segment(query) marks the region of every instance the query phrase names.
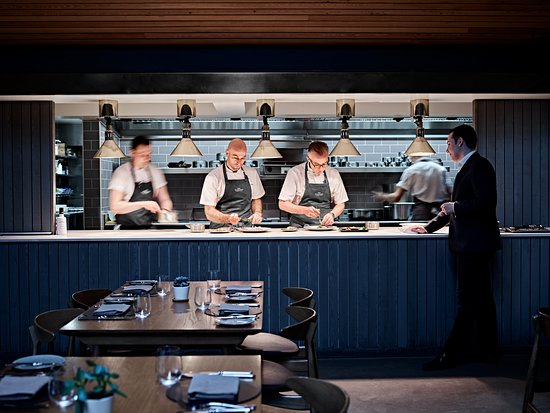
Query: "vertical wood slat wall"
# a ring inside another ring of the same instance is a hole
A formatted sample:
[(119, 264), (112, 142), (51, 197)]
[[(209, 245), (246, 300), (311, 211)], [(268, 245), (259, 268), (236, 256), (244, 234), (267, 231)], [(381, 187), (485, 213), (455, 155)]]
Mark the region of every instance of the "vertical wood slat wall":
[(475, 100), (473, 106), (474, 124), (478, 132), (480, 153), (486, 156), (493, 164), (497, 173), (498, 196), (497, 214), (502, 227), (529, 224), (539, 224), (550, 226), (550, 112), (550, 100)]
[[(117, 288), (127, 280), (135, 278), (150, 279), (162, 273), (174, 275), (189, 274), (193, 280), (205, 280), (210, 269), (219, 269), (222, 280), (263, 280), (266, 286), (264, 300), (264, 329), (276, 333), (290, 322), (284, 310), (289, 301), (281, 292), (282, 287), (293, 286), (309, 287), (315, 291), (319, 314), (318, 349), (323, 354), (417, 354), (442, 346), (453, 324), (455, 313), (455, 283), (446, 236), (402, 239), (295, 240), (221, 241), (101, 241), (78, 242), (65, 240), (43, 241), (0, 242), (0, 297), (0, 354), (29, 353), (31, 349), (28, 326), (39, 312), (66, 307), (72, 292), (88, 288)], [(549, 253), (550, 237), (520, 237), (508, 236), (503, 238), (503, 251), (498, 253), (493, 287), (497, 308), (500, 342), (503, 347), (531, 346), (533, 334), (532, 316), (538, 308), (550, 305)]]
[(0, 184), (2, 188), (2, 194), (0, 204), (0, 233), (37, 232), (52, 233), (54, 229), (54, 187), (55, 183), (54, 170), (54, 102), (0, 102), (0, 143), (2, 150), (0, 157)]

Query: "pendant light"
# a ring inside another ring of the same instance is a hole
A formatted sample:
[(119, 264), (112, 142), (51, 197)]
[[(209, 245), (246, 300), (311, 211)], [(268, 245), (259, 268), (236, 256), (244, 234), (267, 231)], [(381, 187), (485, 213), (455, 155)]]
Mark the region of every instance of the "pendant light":
[(177, 100), (177, 115), (178, 119), (183, 118), (182, 125), (182, 138), (170, 155), (171, 156), (203, 157), (201, 152), (191, 139), (191, 125), (189, 118), (196, 115), (196, 109), (195, 100), (187, 99), (189, 100), (182, 99)]
[(354, 115), (355, 111), (355, 100), (351, 99), (338, 99), (336, 103), (337, 108), (336, 112), (337, 116), (341, 116), (340, 138), (335, 146), (332, 150), (329, 156), (360, 156), (360, 153), (350, 140), (348, 119)]
[(100, 119), (105, 119), (106, 123), (105, 138), (103, 143), (93, 157), (94, 159), (109, 158), (125, 158), (126, 156), (122, 151), (113, 138), (112, 119), (118, 117), (118, 102), (113, 100), (99, 100), (99, 109)]
[(433, 156), (436, 152), (434, 150), (425, 138), (425, 130), (423, 127), (422, 116), (429, 116), (429, 101), (425, 99), (421, 100), (415, 100), (411, 101), (411, 116), (413, 116), (414, 121), (417, 126), (415, 139), (413, 141), (409, 146), (404, 153), (405, 155), (418, 157), (425, 156)]
[(274, 116), (274, 107), (275, 103), (274, 100), (262, 100), (258, 99), (256, 104), (257, 116), (263, 116), (263, 125), (261, 129), (261, 139), (259, 144), (250, 157), (253, 159), (275, 159), (282, 158), (282, 156), (272, 143), (270, 139), (270, 130), (267, 117)]

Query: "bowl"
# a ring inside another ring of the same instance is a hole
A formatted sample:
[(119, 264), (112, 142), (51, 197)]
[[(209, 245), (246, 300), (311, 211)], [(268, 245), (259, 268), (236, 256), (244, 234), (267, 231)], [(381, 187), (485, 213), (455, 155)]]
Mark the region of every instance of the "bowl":
[(189, 226), (191, 232), (195, 233), (199, 233), (204, 232), (206, 228), (205, 224), (199, 223), (190, 223)]

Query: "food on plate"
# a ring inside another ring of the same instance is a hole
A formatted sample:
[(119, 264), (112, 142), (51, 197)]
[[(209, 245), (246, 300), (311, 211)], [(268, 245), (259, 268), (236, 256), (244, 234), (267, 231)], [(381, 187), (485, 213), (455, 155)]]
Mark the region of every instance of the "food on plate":
[(364, 227), (365, 226), (361, 227), (345, 226), (347, 227), (339, 227), (340, 231), (345, 232), (368, 232), (368, 228)]
[(289, 226), (287, 227), (282, 229), (282, 231), (287, 232), (294, 232), (298, 230), (298, 228), (297, 227)]

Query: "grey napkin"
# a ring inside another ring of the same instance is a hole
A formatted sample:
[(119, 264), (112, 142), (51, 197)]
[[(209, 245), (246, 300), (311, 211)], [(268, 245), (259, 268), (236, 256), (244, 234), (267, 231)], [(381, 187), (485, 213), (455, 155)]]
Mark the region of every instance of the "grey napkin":
[(151, 285), (131, 285), (123, 287), (123, 292), (135, 293), (139, 294), (142, 293), (146, 293), (150, 292), (153, 288), (153, 286)]
[(188, 395), (189, 401), (194, 403), (214, 401), (236, 402), (239, 391), (239, 378), (237, 377), (218, 376), (203, 374), (197, 374), (193, 376), (188, 388)]
[(0, 398), (13, 398), (13, 396), (19, 396), (29, 398), (33, 397), (39, 390), (51, 380), (51, 377), (47, 376), (5, 376), (0, 381)]
[(101, 304), (100, 307), (93, 312), (94, 316), (108, 315), (115, 316), (124, 314), (129, 310), (130, 306), (129, 304)]
[(249, 306), (247, 305), (240, 305), (224, 303), (221, 303), (219, 309), (219, 314), (221, 315), (238, 314), (249, 314)]
[(237, 292), (249, 293), (252, 290), (250, 285), (240, 285), (234, 284), (236, 285), (230, 285), (226, 286), (226, 293), (229, 294)]

